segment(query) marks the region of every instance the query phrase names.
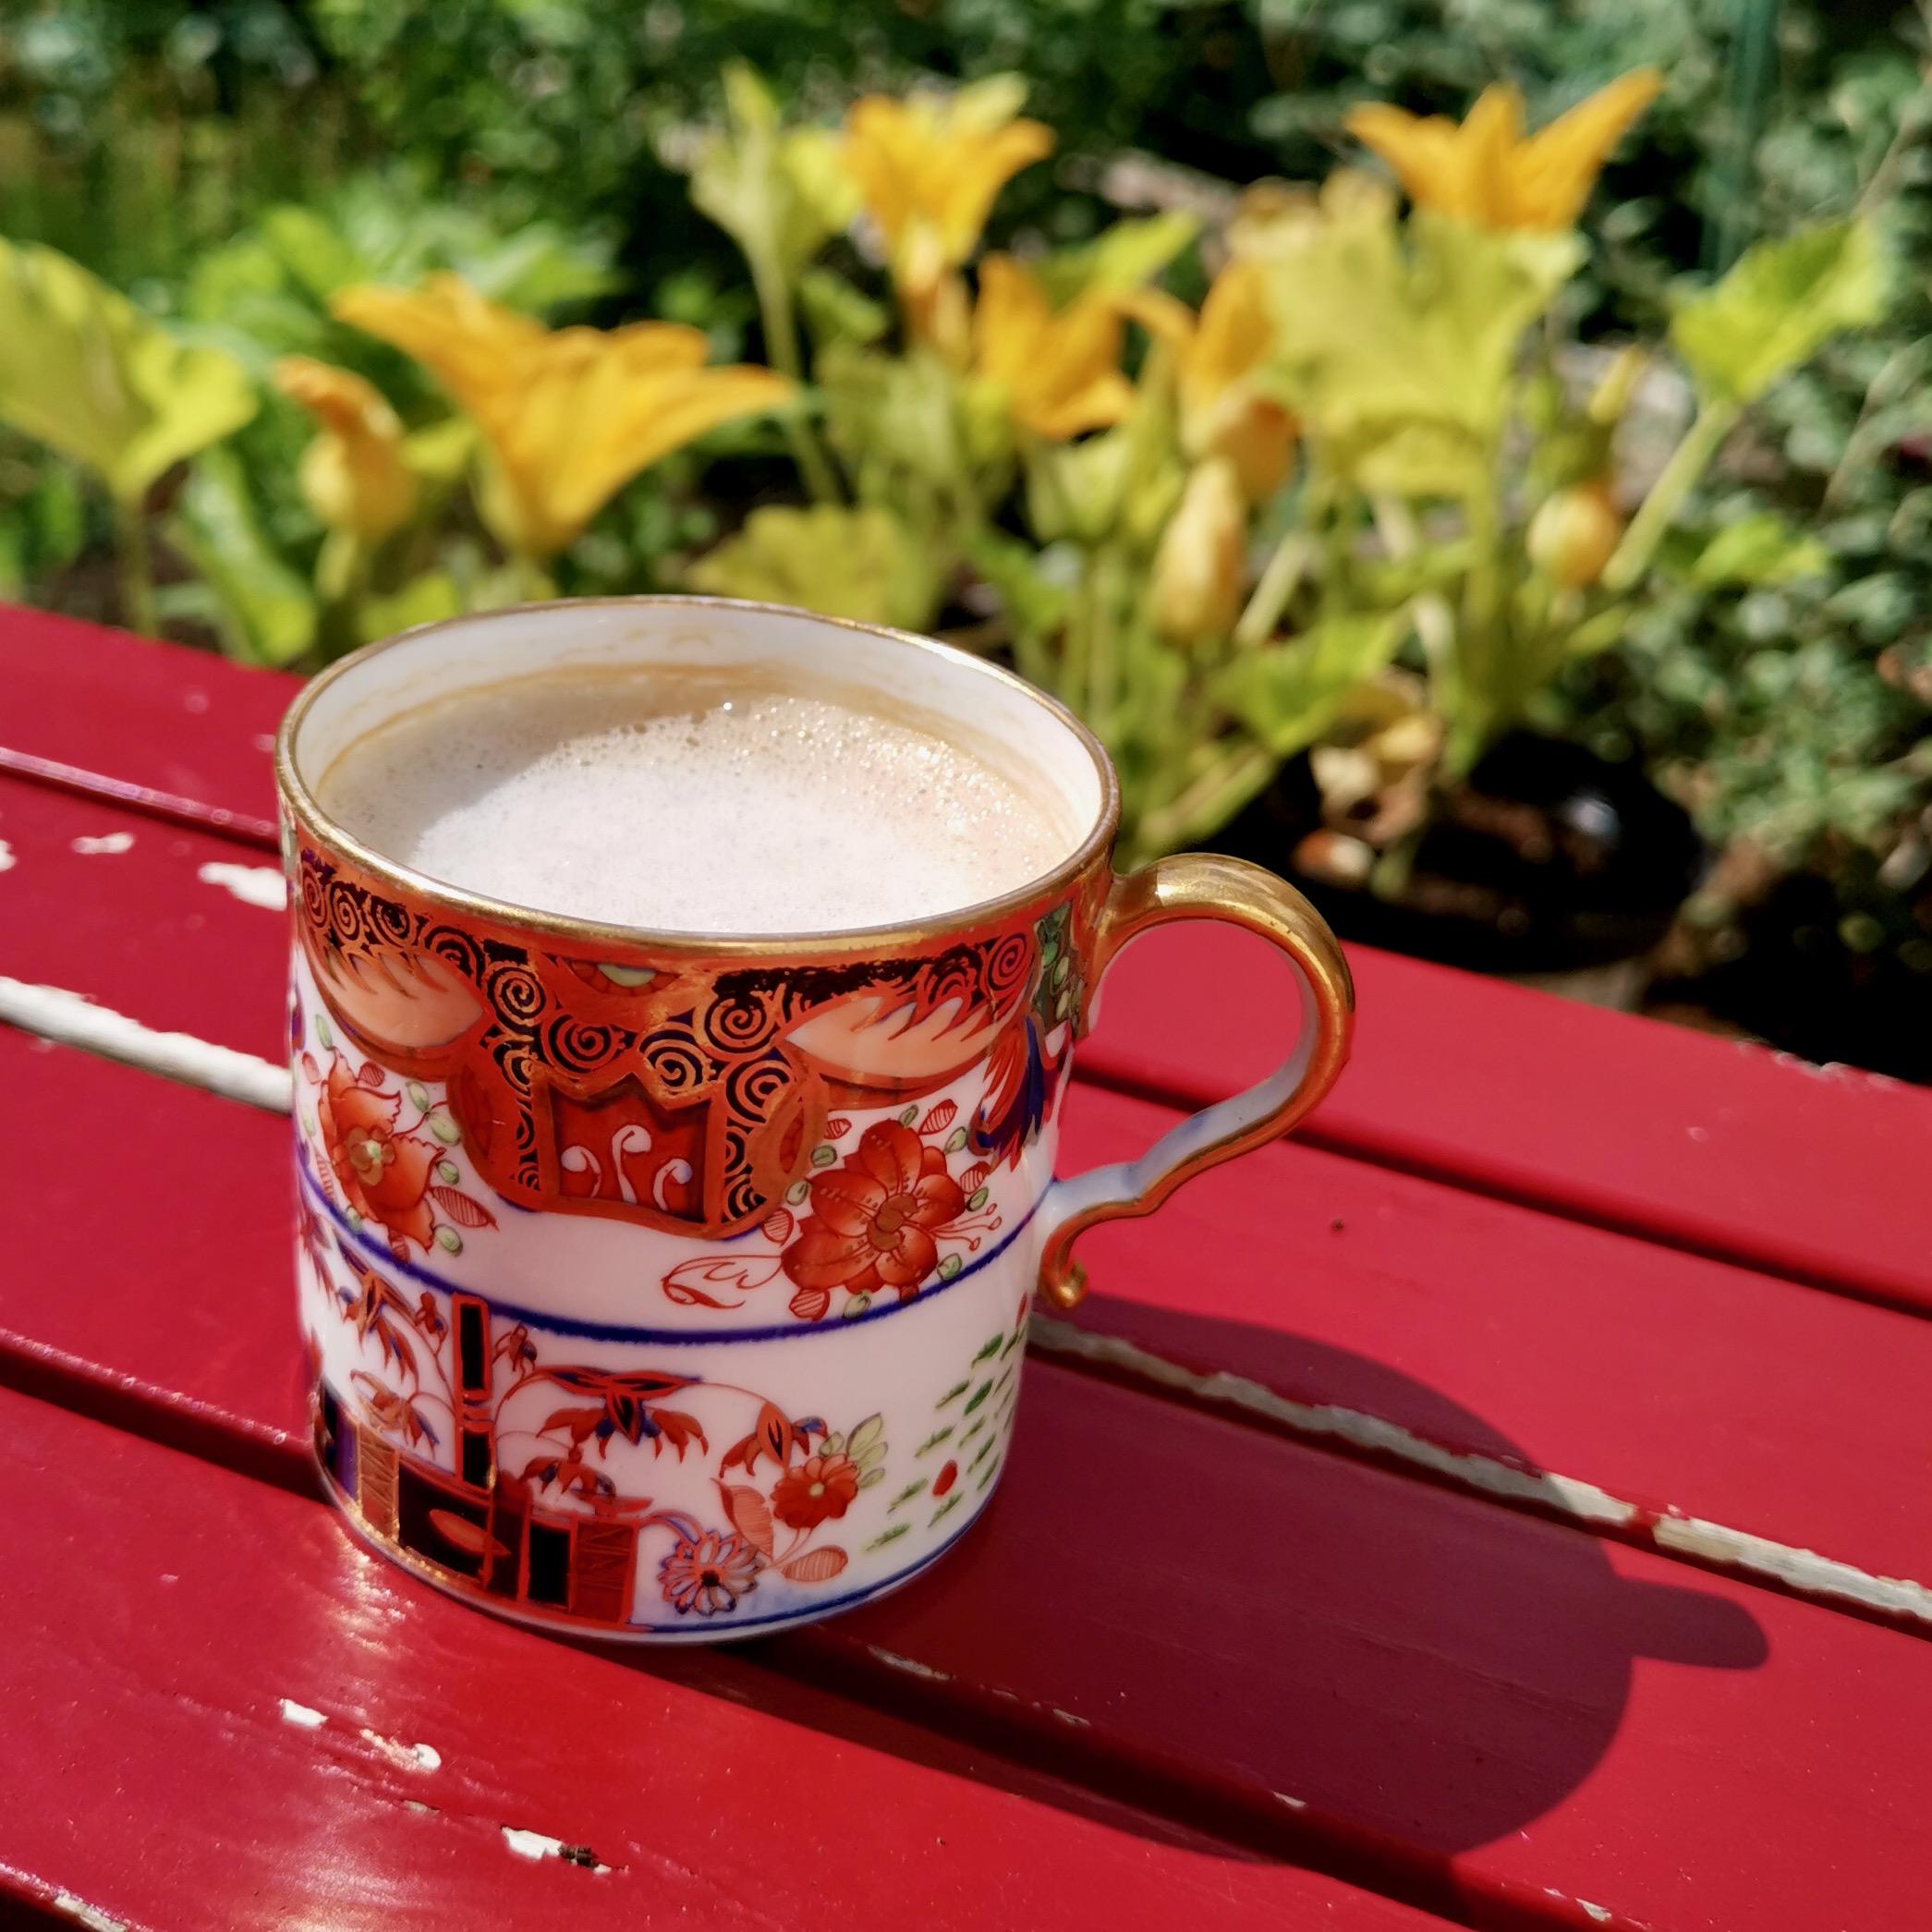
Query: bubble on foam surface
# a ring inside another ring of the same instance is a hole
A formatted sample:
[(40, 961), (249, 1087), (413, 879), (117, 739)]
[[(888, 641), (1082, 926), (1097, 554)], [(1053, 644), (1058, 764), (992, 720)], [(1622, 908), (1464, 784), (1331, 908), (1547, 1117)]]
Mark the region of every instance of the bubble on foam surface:
[(1057, 815), (969, 751), (909, 723), (818, 698), (750, 688), (673, 713), (640, 690), (554, 684), (514, 696), (458, 698), (408, 717), (351, 747), (323, 778), (323, 805), (364, 843), (431, 877), (546, 912), (667, 930), (727, 933), (802, 933), (915, 920), (997, 896), (1051, 870), (1073, 844)]

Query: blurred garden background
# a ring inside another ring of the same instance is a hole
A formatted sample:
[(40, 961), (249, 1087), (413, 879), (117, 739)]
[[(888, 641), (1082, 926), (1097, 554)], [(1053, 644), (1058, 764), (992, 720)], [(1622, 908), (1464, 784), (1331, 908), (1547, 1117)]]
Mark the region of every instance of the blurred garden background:
[(1304, 881), (1346, 933), (1575, 988), (1825, 1059), (1932, 1081), (1932, 14), (1887, 0), (0, 0), (0, 596), (299, 671), (410, 622), (529, 596), (684, 589), (769, 597), (938, 631), (1014, 662), (1088, 714), (1122, 765), (1136, 854), (1195, 843), (1243, 851)]

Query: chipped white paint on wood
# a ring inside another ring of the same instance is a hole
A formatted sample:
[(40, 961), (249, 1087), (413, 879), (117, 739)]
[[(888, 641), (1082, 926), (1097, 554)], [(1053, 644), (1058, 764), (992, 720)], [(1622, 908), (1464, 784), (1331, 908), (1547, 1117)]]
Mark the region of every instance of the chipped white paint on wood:
[(199, 880), (225, 890), (241, 902), (270, 910), (282, 910), (286, 903), (286, 881), (279, 869), (224, 862), (202, 863), (196, 873)]
[(562, 1839), (535, 1831), (504, 1826), (500, 1828), (506, 1845), (514, 1854), (534, 1862), (550, 1857), (560, 1858), (595, 1874), (607, 1874), (612, 1867), (600, 1862), (586, 1862), (585, 1857), (566, 1855), (578, 1849), (566, 1846)]
[(5, 839), (0, 839), (0, 872), (4, 872), (13, 868), (18, 862), (10, 845)]
[(1233, 1372), (1193, 1370), (1118, 1338), (1092, 1334), (1062, 1318), (1036, 1313), (1031, 1323), (1031, 1342), (1047, 1352), (1110, 1366), (1162, 1387), (1266, 1417), (1299, 1435), (1328, 1438), (1422, 1470), (1464, 1489), (1515, 1502), (1533, 1504), (1580, 1525), (1646, 1536), (1659, 1550), (1769, 1580), (1807, 1597), (1833, 1598), (1886, 1615), (1906, 1617), (1932, 1628), (1932, 1589), (1916, 1581), (1875, 1575), (1850, 1564), (1687, 1514), (1655, 1512), (1618, 1497), (1598, 1485), (1551, 1472), (1525, 1470), (1486, 1455), (1451, 1451), (1382, 1417), (1334, 1405), (1301, 1403)]
[[(1300, 1435), (1326, 1438), (1427, 1472), (1463, 1489), (1539, 1508), (1585, 1526), (1644, 1536), (1659, 1550), (1775, 1582), (1797, 1594), (1839, 1600), (1870, 1612), (1906, 1618), (1932, 1629), (1932, 1588), (1915, 1580), (1880, 1576), (1834, 1559), (1672, 1510), (1660, 1514), (1592, 1483), (1549, 1471), (1523, 1469), (1489, 1456), (1450, 1450), (1385, 1418), (1336, 1405), (1301, 1403), (1229, 1370), (1194, 1370), (1121, 1339), (1090, 1333), (1065, 1320), (1036, 1311), (1030, 1339), (1043, 1351), (1110, 1366), (1157, 1385), (1265, 1417)], [(292, 1103), (292, 1079), (285, 1067), (183, 1034), (158, 1032), (73, 992), (0, 978), (0, 1021), (273, 1112), (287, 1112)], [(942, 1672), (874, 1646), (873, 1658), (890, 1668), (946, 1682)]]
[(40, 1037), (90, 1051), (272, 1112), (287, 1112), (292, 1105), (292, 1079), (286, 1067), (182, 1033), (160, 1031), (66, 989), (21, 982), (0, 975), (0, 1020)]
[(402, 1768), (425, 1773), (434, 1772), (442, 1767), (442, 1756), (435, 1747), (424, 1743), (411, 1743), (385, 1736), (365, 1726), (359, 1732), (360, 1737), (390, 1761)]
[(52, 1902), (55, 1910), (93, 1932), (128, 1932), (125, 1922), (115, 1918), (69, 1891), (63, 1889), (56, 1891)]
[(285, 1696), (278, 1700), (283, 1721), (298, 1728), (313, 1731), (321, 1728), (327, 1723), (326, 1714)]
[(122, 854), (131, 849), (135, 843), (134, 833), (123, 831), (97, 836), (79, 835), (70, 842), (71, 851), (79, 856), (111, 855)]
[(935, 1683), (945, 1683), (953, 1681), (949, 1673), (878, 1646), (868, 1646), (868, 1652), (876, 1661), (894, 1671)]

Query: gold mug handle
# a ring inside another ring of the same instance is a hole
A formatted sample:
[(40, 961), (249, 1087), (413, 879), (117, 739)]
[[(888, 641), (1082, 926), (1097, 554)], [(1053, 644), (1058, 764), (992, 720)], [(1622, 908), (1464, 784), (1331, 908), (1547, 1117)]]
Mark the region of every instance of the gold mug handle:
[(1352, 979), (1335, 936), (1301, 893), (1261, 868), (1219, 855), (1184, 854), (1164, 858), (1114, 882), (1099, 920), (1093, 948), (1091, 1003), (1112, 961), (1128, 942), (1159, 924), (1195, 918), (1221, 919), (1269, 940), (1288, 956), (1301, 989), (1301, 1023), (1293, 1051), (1274, 1073), (1239, 1095), (1212, 1104), (1169, 1130), (1140, 1158), (1054, 1182), (1043, 1205), (1044, 1234), (1039, 1265), (1039, 1292), (1061, 1309), (1075, 1306), (1086, 1290), (1086, 1275), (1070, 1252), (1082, 1232), (1102, 1221), (1149, 1214), (1192, 1175), (1282, 1136), (1313, 1108), (1332, 1086), (1347, 1057), (1355, 1014)]

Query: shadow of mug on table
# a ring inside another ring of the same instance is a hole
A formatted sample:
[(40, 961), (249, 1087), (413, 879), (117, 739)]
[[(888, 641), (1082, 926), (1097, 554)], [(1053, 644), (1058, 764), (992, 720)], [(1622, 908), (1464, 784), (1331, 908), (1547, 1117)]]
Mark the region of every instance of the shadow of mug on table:
[[(1202, 1768), (1431, 1854), (1455, 1853), (1497, 1839), (1561, 1804), (1599, 1764), (1618, 1733), (1639, 1667), (1754, 1670), (1768, 1655), (1763, 1630), (1717, 1586), (1637, 1582), (1619, 1574), (1612, 1549), (1586, 1534), (1096, 1378), (1055, 1368), (1036, 1351), (1018, 1450), (1003, 1492), (946, 1572), (842, 1622), (840, 1637), (961, 1673), (955, 1691), (994, 1689), (1075, 1732), (1090, 1749), (1188, 1777)], [(1162, 1314), (1173, 1353), (1180, 1358), (1239, 1363), (1275, 1387), (1346, 1388), (1370, 1411), (1424, 1417), (1423, 1433), (1518, 1465), (1532, 1460), (1478, 1416), (1398, 1371), (1318, 1342), (1199, 1315)]]

